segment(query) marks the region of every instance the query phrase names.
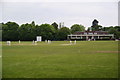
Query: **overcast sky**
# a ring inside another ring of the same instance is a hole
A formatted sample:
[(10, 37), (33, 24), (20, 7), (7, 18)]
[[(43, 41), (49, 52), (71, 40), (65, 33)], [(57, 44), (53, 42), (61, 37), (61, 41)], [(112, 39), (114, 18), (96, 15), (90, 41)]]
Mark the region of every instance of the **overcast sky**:
[(64, 0), (60, 1), (56, 0), (57, 1), (53, 0), (50, 1), (46, 0), (42, 1), (42, 0), (22, 0), (6, 0), (2, 1), (2, 4), (0, 3), (2, 6), (2, 22), (14, 21), (18, 23), (19, 24), (27, 23), (31, 23), (33, 21), (40, 25), (41, 24), (48, 23), (50, 24), (54, 22), (60, 23), (58, 22), (64, 22), (65, 26), (67, 27), (71, 27), (71, 25), (76, 24), (81, 24), (85, 26), (86, 27), (90, 27), (93, 20), (96, 19), (99, 21), (99, 25), (106, 26), (113, 26), (118, 25), (118, 0), (97, 0), (99, 1), (91, 0), (71, 0)]

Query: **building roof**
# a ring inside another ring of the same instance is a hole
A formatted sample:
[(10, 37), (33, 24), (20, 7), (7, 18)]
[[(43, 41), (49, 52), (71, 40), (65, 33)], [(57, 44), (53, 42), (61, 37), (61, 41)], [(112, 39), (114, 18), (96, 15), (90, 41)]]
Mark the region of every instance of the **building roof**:
[(86, 34), (84, 33), (89, 34), (89, 33), (96, 34), (110, 34), (106, 31), (88, 31), (80, 32), (78, 31), (72, 34), (79, 34), (77, 35), (82, 34)]

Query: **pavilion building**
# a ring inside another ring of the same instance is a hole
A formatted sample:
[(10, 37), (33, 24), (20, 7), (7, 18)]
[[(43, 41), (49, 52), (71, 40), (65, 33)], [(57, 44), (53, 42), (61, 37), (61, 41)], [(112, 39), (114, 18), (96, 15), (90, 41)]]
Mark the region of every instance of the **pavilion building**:
[(95, 18), (93, 22), (92, 23), (92, 27), (91, 25), (90, 31), (78, 32), (76, 32), (72, 34), (67, 36), (67, 39), (70, 40), (100, 40), (101, 38), (101, 40), (105, 39), (103, 40), (108, 39), (106, 40), (110, 39), (114, 39), (114, 34), (110, 34), (106, 31), (100, 31), (102, 30), (97, 31), (93, 30), (96, 28), (100, 28), (96, 26), (98, 26), (98, 22)]
[(100, 40), (105, 39), (114, 39), (114, 34), (109, 34), (108, 32), (104, 31), (86, 31), (84, 32), (76, 32), (73, 34), (68, 35), (67, 39), (70, 40), (99, 40), (102, 39)]

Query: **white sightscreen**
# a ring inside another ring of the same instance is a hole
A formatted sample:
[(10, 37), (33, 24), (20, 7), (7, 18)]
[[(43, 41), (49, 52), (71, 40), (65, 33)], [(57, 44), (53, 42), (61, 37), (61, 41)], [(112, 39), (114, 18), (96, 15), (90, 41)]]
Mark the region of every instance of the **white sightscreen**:
[(42, 37), (41, 36), (37, 36), (37, 41), (42, 41)]

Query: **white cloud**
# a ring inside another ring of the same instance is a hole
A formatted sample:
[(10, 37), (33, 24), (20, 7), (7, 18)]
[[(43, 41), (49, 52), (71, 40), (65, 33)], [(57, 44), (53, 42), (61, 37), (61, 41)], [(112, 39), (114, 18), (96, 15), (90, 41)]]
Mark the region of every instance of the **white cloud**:
[(24, 3), (26, 2), (9, 3), (5, 2), (3, 8), (3, 22), (12, 21), (14, 21), (20, 24), (22, 24), (28, 22), (35, 21), (37, 24), (48, 23), (50, 24), (55, 21), (56, 22), (65, 22), (65, 26), (69, 27), (73, 24), (81, 24), (87, 27), (90, 27), (93, 20), (93, 19), (97, 18), (100, 23), (100, 25), (104, 26), (108, 26), (117, 25), (118, 20), (117, 17), (117, 3), (115, 2), (71, 2), (73, 3), (65, 2), (36, 2), (28, 3), (30, 2)]
[(2, 20), (2, 4), (0, 2), (0, 23)]
[(4, 2), (118, 2), (120, 0), (1, 0)]

